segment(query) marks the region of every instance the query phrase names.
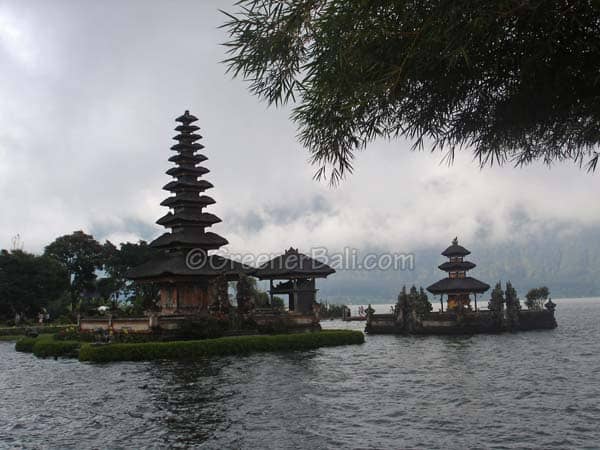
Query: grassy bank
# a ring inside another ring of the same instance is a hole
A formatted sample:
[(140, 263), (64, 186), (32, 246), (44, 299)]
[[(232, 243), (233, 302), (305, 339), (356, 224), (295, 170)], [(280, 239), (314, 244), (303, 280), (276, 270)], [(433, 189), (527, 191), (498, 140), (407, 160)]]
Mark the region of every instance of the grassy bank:
[(220, 356), (258, 352), (306, 350), (322, 347), (357, 344), (362, 344), (364, 340), (363, 332), (350, 330), (327, 330), (313, 333), (229, 337), (192, 341), (157, 342), (147, 343), (119, 344), (99, 345), (83, 344), (79, 352), (80, 361), (104, 362), (117, 361), (143, 361), (163, 359), (180, 360), (188, 360), (199, 359), (212, 356)]

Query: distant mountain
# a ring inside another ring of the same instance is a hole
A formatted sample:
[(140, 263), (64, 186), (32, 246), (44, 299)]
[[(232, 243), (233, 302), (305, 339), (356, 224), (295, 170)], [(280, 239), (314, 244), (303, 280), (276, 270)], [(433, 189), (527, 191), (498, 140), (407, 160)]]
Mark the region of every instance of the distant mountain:
[[(575, 227), (562, 224), (553, 224), (542, 227), (538, 233), (529, 232), (501, 242), (492, 242), (484, 237), (478, 240), (459, 242), (473, 252), (467, 258), (478, 265), (471, 273), (475, 277), (492, 285), (499, 281), (511, 281), (518, 291), (521, 299), (530, 288), (547, 285), (553, 297), (573, 297), (600, 296), (600, 229), (591, 227)], [(423, 248), (414, 251), (415, 259), (415, 271), (376, 271), (342, 270), (327, 279), (318, 283), (320, 297), (332, 302), (390, 301), (394, 299), (403, 284), (426, 287), (446, 275), (436, 267), (446, 259), (440, 255), (443, 248)], [(489, 296), (489, 291), (482, 296), (486, 301)]]

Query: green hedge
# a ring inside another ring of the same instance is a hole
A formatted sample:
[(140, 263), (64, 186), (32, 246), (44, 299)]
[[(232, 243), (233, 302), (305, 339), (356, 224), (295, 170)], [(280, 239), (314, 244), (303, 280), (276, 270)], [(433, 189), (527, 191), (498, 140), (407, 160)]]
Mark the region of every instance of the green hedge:
[(37, 338), (33, 337), (23, 337), (17, 341), (15, 345), (15, 349), (16, 351), (21, 352), (32, 353), (33, 351), (33, 347), (37, 340)]
[(28, 337), (22, 338), (15, 343), (15, 351), (31, 353), (39, 357), (78, 357), (78, 351), (80, 343), (76, 341), (63, 341), (55, 340), (53, 335), (41, 335), (38, 337)]
[(205, 357), (238, 354), (245, 354), (253, 352), (307, 350), (322, 347), (365, 343), (363, 332), (351, 330), (327, 330), (318, 332), (264, 336), (240, 336), (194, 341), (157, 342), (152, 343), (99, 345), (83, 344), (78, 355), (81, 361), (105, 362), (116, 361), (142, 361), (163, 359), (184, 360), (200, 359)]
[(79, 352), (80, 342), (76, 341), (63, 341), (51, 339), (38, 339), (33, 346), (33, 354), (38, 357), (70, 357), (77, 358)]

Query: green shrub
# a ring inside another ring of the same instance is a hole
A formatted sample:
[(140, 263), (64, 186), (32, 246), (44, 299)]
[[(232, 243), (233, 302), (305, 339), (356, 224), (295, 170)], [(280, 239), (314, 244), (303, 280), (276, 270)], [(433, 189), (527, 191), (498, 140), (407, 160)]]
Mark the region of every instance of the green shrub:
[(38, 338), (34, 344), (32, 349), (35, 356), (40, 357), (78, 357), (78, 352), (80, 344), (78, 341), (64, 341), (52, 339)]
[(23, 337), (16, 342), (15, 346), (15, 350), (19, 352), (33, 353), (33, 347), (37, 340), (37, 338), (31, 337)]
[(151, 343), (95, 345), (87, 344), (82, 345), (79, 355), (81, 361), (105, 362), (116, 361), (142, 361), (164, 359), (183, 359), (188, 360), (199, 359), (207, 357), (237, 354), (245, 354), (253, 352), (308, 350), (321, 347), (356, 344), (362, 344), (364, 340), (363, 332), (350, 330), (327, 330), (313, 333), (291, 334), (264, 336), (265, 335), (228, 337), (195, 341), (156, 342)]
[(42, 357), (77, 357), (80, 343), (76, 341), (63, 341), (54, 339), (54, 335), (41, 335), (38, 337), (25, 337), (17, 341), (15, 345), (15, 350), (21, 352), (33, 353), (35, 356)]

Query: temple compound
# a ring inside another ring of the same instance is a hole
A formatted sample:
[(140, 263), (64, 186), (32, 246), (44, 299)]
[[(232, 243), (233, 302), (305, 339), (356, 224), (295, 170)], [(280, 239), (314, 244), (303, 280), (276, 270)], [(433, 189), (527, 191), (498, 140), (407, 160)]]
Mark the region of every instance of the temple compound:
[(187, 111), (175, 121), (182, 123), (174, 129), (179, 133), (173, 139), (178, 142), (170, 148), (177, 153), (168, 160), (176, 165), (167, 171), (174, 179), (162, 188), (174, 194), (160, 204), (172, 209), (156, 222), (170, 230), (151, 242), (150, 246), (158, 250), (158, 255), (153, 259), (133, 269), (128, 273), (128, 277), (138, 283), (153, 283), (160, 288), (159, 314), (171, 316), (178, 315), (208, 315), (210, 307), (226, 307), (220, 304), (227, 301), (227, 281), (234, 280), (251, 269), (236, 262), (217, 255), (209, 255), (209, 251), (218, 249), (228, 243), (226, 239), (205, 229), (222, 221), (216, 216), (203, 210), (208, 206), (215, 203), (214, 199), (203, 193), (214, 186), (210, 182), (203, 178), (210, 170), (198, 164), (207, 160), (206, 156), (197, 152), (205, 147), (197, 142), (202, 137), (195, 133), (200, 128), (192, 123), (198, 120)]
[[(538, 329), (554, 329), (557, 325), (554, 315), (555, 305), (551, 300), (541, 309), (522, 310), (516, 292), (509, 283), (506, 292), (506, 299), (503, 292), (488, 301), (488, 309), (481, 310), (477, 304), (477, 294), (483, 294), (491, 287), (485, 283), (467, 275), (468, 271), (475, 268), (475, 264), (464, 259), (471, 252), (459, 245), (456, 237), (450, 246), (441, 254), (450, 259), (442, 264), (438, 268), (448, 273), (448, 277), (433, 284), (426, 289), (431, 293), (440, 296), (440, 311), (434, 312), (425, 292), (413, 287), (409, 294), (404, 288), (399, 297), (393, 313), (387, 314), (376, 314), (370, 306), (367, 311), (367, 322), (365, 331), (371, 334), (462, 334), (495, 333), (505, 331), (522, 331)], [(447, 295), (447, 308), (444, 312), (443, 296)], [(475, 303), (471, 305), (471, 296)]]
[(489, 285), (466, 275), (468, 271), (476, 267), (474, 263), (464, 260), (464, 257), (470, 254), (470, 251), (458, 244), (458, 239), (454, 238), (452, 245), (442, 252), (442, 255), (450, 259), (439, 266), (439, 269), (448, 273), (448, 277), (437, 282), (428, 287), (426, 290), (435, 295), (440, 295), (441, 312), (443, 309), (443, 297), (447, 294), (447, 311), (466, 310), (472, 309), (470, 295), (473, 295), (475, 310), (477, 310), (477, 294), (486, 292), (490, 287)]
[[(196, 117), (186, 111), (177, 120), (175, 143), (170, 149), (176, 153), (168, 159), (175, 164), (166, 173), (174, 178), (162, 188), (172, 194), (160, 204), (170, 211), (155, 222), (168, 230), (149, 244), (157, 251), (154, 257), (140, 266), (132, 268), (126, 275), (137, 284), (158, 288), (157, 311), (147, 311), (147, 317), (131, 318), (98, 317), (79, 319), (80, 329), (84, 331), (102, 329), (115, 331), (148, 332), (155, 330), (175, 330), (192, 321), (217, 320), (231, 324), (244, 322), (254, 324), (258, 330), (320, 329), (316, 297), (315, 278), (325, 278), (335, 270), (292, 249), (258, 269), (243, 265), (238, 262), (210, 253), (229, 243), (224, 237), (206, 230), (222, 220), (205, 209), (216, 201), (204, 193), (214, 186), (204, 178), (210, 171), (201, 164), (208, 158), (199, 152), (205, 147), (198, 142), (202, 137), (197, 132)], [(252, 302), (246, 302), (242, 308), (231, 308), (227, 282), (238, 280), (243, 276), (253, 276), (271, 280), (271, 300), (274, 294), (286, 294), (289, 298), (289, 312), (270, 307), (257, 309)], [(276, 279), (288, 280), (274, 287), (272, 281)]]

